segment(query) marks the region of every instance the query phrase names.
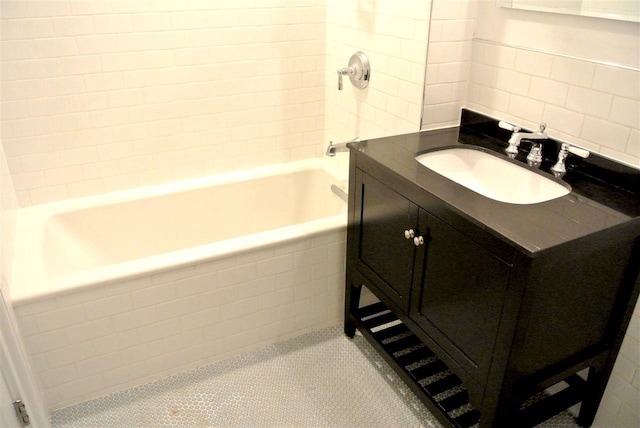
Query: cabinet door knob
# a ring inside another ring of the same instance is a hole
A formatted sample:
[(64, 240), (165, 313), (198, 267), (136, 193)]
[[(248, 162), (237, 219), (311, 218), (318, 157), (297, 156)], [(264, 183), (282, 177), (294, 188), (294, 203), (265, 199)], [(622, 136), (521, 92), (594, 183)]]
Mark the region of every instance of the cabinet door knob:
[(425, 241), (424, 240), (423, 236), (416, 236), (418, 237), (414, 237), (413, 240), (415, 246), (418, 247), (424, 244)]
[(413, 229), (409, 229), (404, 231), (404, 235), (405, 239), (409, 239), (414, 238), (415, 234), (414, 230)]

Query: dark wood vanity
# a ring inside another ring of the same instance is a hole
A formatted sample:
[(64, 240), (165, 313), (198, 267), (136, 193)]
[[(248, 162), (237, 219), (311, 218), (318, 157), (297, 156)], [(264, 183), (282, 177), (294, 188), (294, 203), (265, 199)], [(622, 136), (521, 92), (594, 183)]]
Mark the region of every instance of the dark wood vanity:
[[(572, 186), (571, 193), (558, 199), (526, 206), (493, 201), (437, 174), (415, 161), (416, 154), (437, 148), (470, 144), (502, 152), (510, 135), (499, 129), (495, 120), (464, 110), (461, 127), (390, 137), (351, 144), (345, 316), (345, 333), (351, 337), (359, 330), (442, 423), (457, 427), (531, 427), (581, 401), (578, 423), (586, 427), (592, 424), (640, 291), (640, 196), (638, 171), (594, 155), (584, 160), (569, 156), (564, 180)], [(548, 171), (558, 149), (557, 142), (550, 140), (544, 144), (543, 171)], [(363, 285), (380, 301), (365, 306), (360, 300)], [(518, 162), (526, 156), (527, 143), (523, 141)]]

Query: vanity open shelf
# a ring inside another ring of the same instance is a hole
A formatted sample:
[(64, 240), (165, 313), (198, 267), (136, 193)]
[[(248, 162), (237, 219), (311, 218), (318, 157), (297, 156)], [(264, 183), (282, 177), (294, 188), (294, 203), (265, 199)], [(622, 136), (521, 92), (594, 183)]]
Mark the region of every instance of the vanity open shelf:
[(398, 374), (433, 412), (433, 407), (446, 416), (453, 426), (459, 428), (471, 428), (479, 422), (479, 412), (472, 407), (469, 401), (467, 392), (462, 386), (462, 381), (416, 336), (382, 303), (377, 303), (359, 309), (358, 327), (362, 333)]
[[(464, 387), (462, 380), (415, 335), (383, 303), (379, 302), (360, 308), (357, 312), (356, 324), (358, 329), (369, 342), (427, 407), (434, 413), (447, 420), (454, 428), (473, 428), (479, 426), (480, 414), (470, 403), (468, 393)], [(562, 380), (564, 388), (552, 394), (546, 393), (539, 393), (527, 400), (520, 409), (518, 428), (532, 427), (554, 415), (580, 402), (583, 398), (583, 393), (586, 381), (577, 374)]]
[[(418, 163), (416, 155), (441, 148), (473, 144), (495, 152), (504, 151), (505, 140), (482, 132), (498, 128), (496, 121), (465, 111), (461, 127), (351, 143), (347, 267), (345, 294), (345, 334), (351, 338), (358, 329), (442, 423), (455, 427), (531, 427), (580, 402), (578, 423), (586, 428), (592, 424), (640, 292), (640, 208), (639, 171), (593, 156), (588, 160), (568, 158), (565, 178), (571, 187), (569, 194), (534, 204), (512, 204), (488, 198)], [(360, 295), (365, 286), (380, 302), (361, 308)], [(545, 156), (541, 171), (556, 161)], [(548, 153), (558, 153), (552, 141), (546, 143)]]

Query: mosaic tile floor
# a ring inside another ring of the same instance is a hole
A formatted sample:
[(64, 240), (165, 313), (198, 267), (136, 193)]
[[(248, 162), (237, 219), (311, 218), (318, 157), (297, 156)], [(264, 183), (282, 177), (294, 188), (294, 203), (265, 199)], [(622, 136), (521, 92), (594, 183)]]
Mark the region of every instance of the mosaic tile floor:
[[(235, 427), (240, 426), (263, 427), (283, 426), (292, 427), (324, 426), (331, 427), (442, 427), (361, 335), (349, 341), (342, 332), (342, 327), (335, 326), (201, 368), (138, 387), (53, 412), (52, 428), (109, 427)], [(546, 428), (570, 428), (577, 427), (569, 413), (561, 414), (539, 426)]]

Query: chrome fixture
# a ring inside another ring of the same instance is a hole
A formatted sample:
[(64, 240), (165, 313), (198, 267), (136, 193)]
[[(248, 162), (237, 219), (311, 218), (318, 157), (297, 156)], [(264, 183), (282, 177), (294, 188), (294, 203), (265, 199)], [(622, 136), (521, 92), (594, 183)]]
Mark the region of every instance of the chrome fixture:
[(565, 160), (568, 155), (570, 145), (567, 143), (562, 143), (557, 158), (557, 162), (551, 168), (551, 170), (556, 177), (562, 177), (566, 173)]
[(543, 159), (542, 152), (542, 143), (534, 143), (529, 153), (526, 158), (528, 165), (533, 166), (531, 167), (539, 168), (541, 164)]
[(503, 129), (514, 132), (513, 133), (508, 141), (509, 145), (504, 151), (509, 155), (510, 158), (515, 158), (518, 152), (518, 148), (520, 140), (516, 141), (514, 137), (521, 129), (521, 128), (517, 126), (504, 121), (499, 121), (498, 126)]
[(353, 139), (345, 142), (335, 144), (331, 141), (326, 151), (326, 155), (332, 157), (338, 152), (345, 152), (349, 150), (347, 146), (348, 143), (356, 143), (360, 141), (357, 137)]
[(561, 178), (566, 172), (565, 160), (570, 152), (574, 154), (583, 158), (587, 158), (590, 154), (588, 150), (576, 147), (568, 143), (562, 143), (557, 158), (557, 162), (550, 169), (554, 176)]
[(357, 89), (364, 89), (368, 86), (371, 74), (370, 65), (368, 58), (363, 52), (359, 51), (351, 56), (347, 67), (337, 70), (338, 78), (338, 90), (343, 90), (343, 82), (342, 75), (348, 75), (351, 82)]
[[(545, 131), (546, 127), (545, 123), (540, 123), (539, 131), (531, 133), (529, 132), (520, 132), (522, 128), (500, 120), (498, 125), (502, 128), (513, 132), (508, 142), (509, 146), (504, 150), (511, 158), (515, 158), (518, 152), (518, 148), (522, 139), (533, 140), (541, 140), (548, 139), (548, 136)], [(536, 147), (534, 144), (532, 151)], [(541, 154), (541, 144), (539, 149)], [(532, 157), (537, 155), (535, 152)]]

